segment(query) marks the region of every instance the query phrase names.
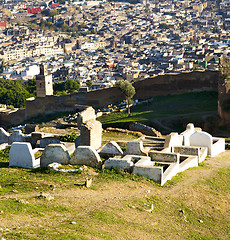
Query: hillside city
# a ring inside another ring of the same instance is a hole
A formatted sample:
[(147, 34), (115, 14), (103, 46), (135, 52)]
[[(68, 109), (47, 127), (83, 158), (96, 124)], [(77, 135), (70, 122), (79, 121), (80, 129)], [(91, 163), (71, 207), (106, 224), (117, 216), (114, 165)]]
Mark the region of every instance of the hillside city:
[(21, 79), (25, 81), (33, 78), (40, 73), (39, 66), (42, 62), (47, 64), (49, 73), (53, 75), (53, 82), (57, 82), (72, 79), (80, 83), (82, 88), (86, 87), (86, 80), (92, 80), (91, 90), (113, 86), (118, 79), (125, 79), (133, 82), (164, 74), (197, 71), (218, 71), (219, 58), (224, 54), (228, 56), (229, 52), (230, 18), (229, 3), (225, 1), (191, 1), (187, 0), (181, 1), (146, 1), (134, 4), (123, 2), (91, 1), (61, 1), (57, 2), (33, 1), (1, 1), (0, 10), (0, 47), (1, 70), (0, 77), (7, 79)]

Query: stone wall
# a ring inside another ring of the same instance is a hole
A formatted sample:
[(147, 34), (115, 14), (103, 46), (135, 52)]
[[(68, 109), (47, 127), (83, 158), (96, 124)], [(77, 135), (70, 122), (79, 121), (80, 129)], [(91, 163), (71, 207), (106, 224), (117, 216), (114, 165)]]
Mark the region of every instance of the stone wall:
[(49, 114), (56, 112), (74, 111), (74, 110), (79, 107), (77, 105), (79, 104), (86, 105), (85, 97), (85, 93), (76, 93), (78, 94), (74, 94), (63, 96), (47, 96), (44, 98), (37, 98), (34, 100), (27, 100), (26, 103), (26, 113), (25, 118), (28, 119), (38, 116), (38, 115)]
[(25, 109), (18, 109), (18, 110), (6, 112), (0, 112), (0, 126), (17, 125), (21, 124), (24, 120), (25, 122), (25, 111), (26, 113)]
[[(24, 118), (21, 111), (14, 113), (14, 117), (8, 117), (0, 115), (0, 125), (6, 125), (19, 124), (25, 120), (41, 115), (48, 114), (56, 112), (73, 111), (77, 110), (79, 106), (76, 105), (89, 105), (95, 108), (100, 108), (109, 104), (113, 104), (122, 101), (124, 98), (121, 93), (116, 87), (86, 92), (81, 92), (65, 96), (49, 96), (42, 98), (37, 98), (34, 100), (30, 99), (26, 101), (26, 108)], [(135, 99), (143, 99), (161, 95), (177, 94), (195, 91), (203, 91), (208, 90), (217, 91), (219, 73), (217, 72), (205, 71), (207, 72), (195, 72), (179, 74), (162, 75), (157, 77), (139, 81), (133, 84), (136, 90)]]
[(163, 75), (158, 76), (154, 78), (150, 78), (145, 80), (139, 81), (134, 84), (136, 91), (135, 98), (138, 99), (149, 98), (153, 96), (165, 95), (172, 94), (177, 94), (195, 91), (203, 91), (210, 90), (217, 91), (218, 78), (219, 76), (218, 72), (210, 71), (204, 72), (197, 72), (177, 74)]
[[(134, 86), (136, 90), (135, 99), (142, 99), (149, 98), (153, 96), (184, 93), (194, 91), (201, 91), (210, 90), (217, 91), (218, 72), (213, 72), (208, 71), (204, 72), (197, 72), (169, 75), (163, 75), (136, 82)], [(82, 92), (65, 96), (48, 96), (45, 98), (38, 98), (34, 101), (26, 101), (26, 118), (30, 118), (35, 116), (39, 114), (51, 113), (55, 111), (68, 111), (75, 108), (73, 107), (77, 104), (88, 105), (98, 108), (105, 106), (112, 103), (116, 103), (123, 100), (124, 98), (120, 91), (116, 87), (112, 87), (112, 88), (97, 90), (86, 92)]]
[(230, 123), (230, 58), (222, 58), (224, 57), (220, 58), (220, 68), (218, 86), (218, 111), (220, 116), (222, 120), (222, 123), (223, 125), (228, 124)]
[[(135, 99), (145, 99), (150, 97), (155, 96), (184, 93), (194, 91), (206, 91), (210, 90), (213, 91), (217, 91), (219, 73), (215, 71), (207, 71), (205, 72), (197, 72), (177, 74), (163, 75), (139, 81), (133, 84), (136, 90)], [(88, 105), (92, 105), (94, 107), (99, 107), (118, 102), (123, 100), (124, 98), (118, 89), (114, 87), (106, 89), (91, 91), (86, 94), (85, 99)]]

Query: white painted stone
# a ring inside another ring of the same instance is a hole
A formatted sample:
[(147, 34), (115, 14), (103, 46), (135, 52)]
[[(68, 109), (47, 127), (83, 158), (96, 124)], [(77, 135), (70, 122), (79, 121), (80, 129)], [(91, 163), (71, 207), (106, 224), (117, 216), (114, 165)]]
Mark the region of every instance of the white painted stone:
[(104, 164), (105, 169), (115, 169), (119, 170), (130, 171), (131, 173), (131, 169), (134, 165), (134, 163), (132, 161), (131, 157), (127, 157), (128, 156), (130, 155), (126, 155), (126, 157), (127, 158), (121, 158), (123, 157), (116, 156), (113, 158), (109, 158), (109, 159), (105, 161), (105, 166)]
[(47, 166), (48, 170), (56, 170), (63, 165), (59, 164), (61, 163), (54, 162), (52, 163), (51, 163)]
[(143, 166), (141, 167), (149, 166), (150, 163), (154, 163), (152, 162), (150, 157), (141, 157), (140, 160), (138, 160), (135, 164), (135, 166)]
[(106, 144), (102, 149), (100, 152), (101, 155), (106, 156), (104, 155), (108, 156), (123, 155), (123, 152), (119, 145), (114, 141), (111, 141), (107, 143)]
[(74, 153), (75, 149), (75, 143), (69, 142), (62, 142), (62, 143), (66, 148), (70, 156), (71, 155)]
[(186, 127), (186, 130), (190, 130), (195, 131), (195, 128), (193, 123), (188, 123)]
[(154, 180), (156, 182), (161, 184), (163, 175), (163, 169), (162, 167), (154, 166), (154, 162), (148, 161), (140, 161), (136, 163), (134, 167), (133, 173), (140, 176), (145, 177), (149, 179)]
[(167, 162), (162, 163), (168, 165), (168, 167), (164, 172), (164, 170), (163, 166), (155, 166), (155, 163), (156, 162), (145, 159), (137, 162), (134, 167), (133, 173), (153, 180), (156, 182), (157, 182), (162, 185), (168, 180), (169, 180), (178, 173), (179, 167), (179, 161), (173, 163), (171, 162), (165, 163)]
[(170, 134), (166, 136), (164, 146), (164, 148), (169, 148), (171, 151), (171, 147), (176, 146), (182, 145), (182, 137), (177, 134), (179, 133), (173, 132), (171, 133)]
[(49, 171), (65, 172), (67, 173), (74, 172), (82, 171), (82, 168), (76, 169), (70, 169), (72, 168), (68, 169), (64, 169), (62, 168), (62, 164), (60, 164), (55, 162), (50, 164), (49, 163), (48, 167), (47, 167)]
[(150, 156), (152, 161), (163, 162), (168, 162), (170, 163), (179, 161), (179, 157), (180, 155), (179, 153), (175, 153), (161, 152), (153, 150), (149, 152), (149, 156)]
[(32, 148), (30, 143), (20, 142), (16, 142), (12, 143), (9, 155), (9, 166), (12, 167), (19, 167), (32, 169), (35, 168), (40, 167), (40, 159), (35, 159)]
[(46, 167), (51, 163), (56, 162), (62, 164), (69, 164), (70, 158), (69, 154), (65, 146), (61, 144), (49, 144), (45, 149), (40, 159), (41, 159), (41, 167)]
[(217, 156), (219, 153), (224, 152), (225, 152), (225, 139), (223, 138), (219, 138), (213, 137), (213, 143), (212, 148), (211, 157)]
[(101, 159), (99, 155), (95, 149), (93, 147), (89, 146), (80, 146), (76, 148), (70, 161), (70, 164), (75, 165), (86, 165), (95, 168), (100, 168), (102, 163)]
[(127, 148), (125, 152), (124, 151), (124, 155), (139, 155), (146, 156), (148, 155), (148, 151), (151, 149), (147, 148), (144, 148), (143, 146), (143, 142), (141, 141), (137, 142), (131, 141), (133, 142), (128, 142), (127, 144)]
[[(181, 162), (180, 161), (179, 168), (178, 172), (182, 172), (189, 168), (193, 167), (197, 167), (199, 162), (198, 160), (198, 156), (187, 156), (185, 160)], [(184, 156), (180, 156), (180, 158), (182, 157)]]
[(188, 146), (175, 146), (172, 148), (172, 152), (177, 153), (179, 153), (183, 155), (194, 155), (198, 156), (200, 151), (200, 148), (202, 147)]
[(163, 172), (163, 175), (161, 185), (163, 185), (169, 180), (171, 180), (173, 176), (174, 176), (178, 173), (179, 169), (179, 162), (175, 162), (177, 163), (171, 163), (167, 169)]
[(96, 118), (100, 117), (104, 114), (101, 112), (97, 112), (96, 114)]
[(10, 145), (14, 142), (26, 142), (26, 138), (22, 132), (21, 130), (16, 130), (9, 136), (8, 140), (8, 144)]
[(198, 158), (199, 163), (203, 162), (206, 158), (208, 154), (208, 150), (207, 147), (201, 147), (200, 150), (200, 154)]
[(202, 131), (198, 131), (194, 133), (190, 136), (190, 145), (193, 146), (198, 146), (207, 147), (208, 149), (208, 155), (210, 155), (211, 157), (212, 145), (213, 141), (212, 136), (208, 133)]
[(187, 125), (187, 126), (185, 131), (180, 134), (183, 138), (183, 145), (188, 146), (190, 145), (190, 137), (195, 131), (194, 124), (190, 123)]
[(137, 155), (125, 155), (124, 157), (118, 156), (113, 157), (115, 158), (109, 158), (109, 159), (105, 161), (105, 167), (106, 169), (110, 169), (114, 168), (114, 169), (127, 171), (132, 172), (134, 164), (142, 160), (144, 162), (149, 162), (151, 161), (150, 157)]
[(205, 159), (207, 155), (207, 147), (203, 147), (187, 146), (176, 146), (172, 148), (172, 152), (181, 154), (182, 155), (186, 155), (197, 156), (198, 158), (198, 163), (199, 163), (205, 160)]
[(0, 151), (3, 150), (9, 146), (8, 143), (4, 143), (0, 144)]
[(9, 134), (9, 133), (4, 130), (4, 129), (0, 127), (0, 144), (4, 143), (8, 143), (8, 139), (10, 135)]
[(101, 122), (94, 120), (90, 120), (86, 122), (81, 124), (80, 133), (80, 145), (83, 146), (91, 146), (96, 149), (98, 149), (101, 147), (102, 137), (102, 131), (103, 131)]

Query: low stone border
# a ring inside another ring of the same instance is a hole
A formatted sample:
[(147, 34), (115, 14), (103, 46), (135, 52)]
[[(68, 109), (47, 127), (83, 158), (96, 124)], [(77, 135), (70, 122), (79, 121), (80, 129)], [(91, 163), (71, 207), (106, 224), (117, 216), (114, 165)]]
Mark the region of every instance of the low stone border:
[(142, 137), (140, 136), (144, 136), (143, 135), (141, 132), (128, 130), (126, 129), (117, 128), (107, 127), (109, 128), (105, 128), (107, 129), (103, 131), (106, 132), (119, 132), (131, 134), (135, 136)]

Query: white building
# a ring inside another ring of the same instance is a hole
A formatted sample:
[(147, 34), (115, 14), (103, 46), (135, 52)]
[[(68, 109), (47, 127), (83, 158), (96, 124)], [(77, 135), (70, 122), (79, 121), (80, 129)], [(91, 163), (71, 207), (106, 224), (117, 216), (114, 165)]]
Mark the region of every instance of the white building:
[(40, 67), (37, 65), (29, 65), (31, 66), (27, 66), (25, 70), (21, 72), (21, 77), (25, 79), (26, 78), (30, 78), (30, 79), (35, 77), (35, 76), (40, 74)]

